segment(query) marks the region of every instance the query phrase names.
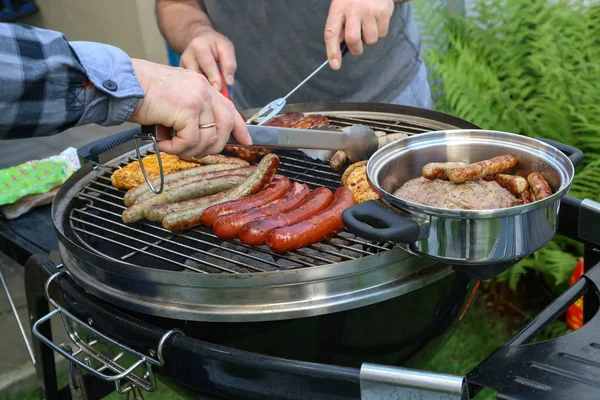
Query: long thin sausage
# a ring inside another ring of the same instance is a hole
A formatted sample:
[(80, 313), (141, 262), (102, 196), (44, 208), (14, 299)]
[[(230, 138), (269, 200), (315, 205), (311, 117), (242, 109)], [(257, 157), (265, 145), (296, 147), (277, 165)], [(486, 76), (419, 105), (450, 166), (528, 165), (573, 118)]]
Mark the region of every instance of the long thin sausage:
[(536, 200), (541, 200), (548, 197), (552, 195), (552, 190), (549, 184), (542, 174), (537, 172), (533, 172), (528, 175), (527, 180), (534, 194)]
[(275, 175), (269, 183), (257, 193), (240, 199), (228, 201), (220, 204), (211, 206), (204, 211), (202, 217), (202, 223), (208, 227), (212, 227), (214, 222), (218, 217), (230, 214), (239, 211), (243, 211), (251, 209), (256, 209), (282, 197), (285, 193), (292, 185), (290, 181), (287, 177), (280, 175)]
[(517, 163), (517, 158), (510, 154), (495, 157), (489, 160), (485, 160), (463, 166), (458, 166), (445, 171), (450, 181), (454, 183), (462, 183), (466, 181), (479, 179), (488, 176), (502, 173), (514, 167)]
[(233, 239), (237, 238), (242, 228), (247, 224), (255, 220), (266, 217), (283, 213), (291, 209), (301, 203), (310, 193), (310, 189), (306, 184), (302, 184), (295, 182), (282, 197), (262, 207), (220, 216), (213, 223), (213, 230), (216, 236), (222, 239)]
[(197, 206), (210, 205), (216, 201), (222, 199), (230, 194), (233, 189), (229, 189), (216, 194), (179, 202), (167, 204), (154, 205), (144, 210), (144, 216), (147, 220), (161, 222), (167, 214)]
[[(205, 173), (239, 168), (239, 166), (230, 164), (217, 164), (215, 165), (207, 165), (180, 171), (170, 174), (164, 175), (164, 182), (166, 183), (190, 176), (197, 176)], [(146, 182), (144, 182), (128, 191), (124, 197), (124, 202), (126, 206), (133, 205), (137, 197), (146, 192), (152, 192)], [(160, 178), (156, 178), (150, 181), (155, 188), (160, 186)]]
[(269, 182), (279, 167), (279, 157), (272, 153), (266, 155), (261, 161), (254, 173), (250, 176), (240, 185), (233, 190), (229, 195), (222, 199), (218, 200), (213, 204), (208, 205), (196, 206), (183, 210), (167, 214), (162, 221), (162, 225), (165, 229), (172, 230), (181, 230), (190, 228), (199, 225), (202, 220), (202, 214), (209, 206), (231, 200), (235, 200), (256, 193)]
[(198, 159), (195, 157), (187, 159), (182, 159), (185, 161), (194, 162), (198, 163), (202, 165), (227, 164), (231, 164), (241, 166), (239, 167), (244, 167), (249, 165), (248, 161), (239, 158), (220, 155), (209, 155)]
[(165, 191), (157, 195), (136, 203), (125, 210), (122, 215), (122, 220), (126, 223), (132, 223), (143, 219), (145, 210), (154, 205), (174, 203), (199, 197), (211, 195), (226, 190), (231, 189), (243, 183), (248, 178), (244, 175), (228, 175), (194, 182)]
[(312, 192), (296, 207), (282, 214), (270, 216), (256, 220), (244, 226), (239, 234), (239, 238), (242, 243), (249, 245), (260, 245), (266, 240), (271, 230), (293, 224), (301, 221), (325, 209), (333, 201), (333, 194), (329, 188), (319, 187)]
[[(233, 175), (240, 175), (249, 176), (256, 169), (256, 165), (234, 169), (211, 172), (183, 178), (169, 182), (166, 182), (164, 186), (164, 191), (177, 187), (185, 185), (189, 183), (210, 179), (222, 176)], [(134, 204), (147, 198), (152, 197), (157, 195), (151, 191), (147, 191), (139, 196), (135, 201)]]
[(244, 147), (231, 145), (227, 145), (224, 147), (224, 151), (229, 152), (234, 154), (238, 157), (249, 162), (255, 162), (257, 157), (257, 153), (255, 152), (253, 148)]
[(266, 243), (272, 251), (280, 253), (300, 249), (319, 242), (343, 230), (344, 226), (342, 218), (343, 211), (354, 204), (352, 192), (347, 187), (341, 187), (335, 191), (334, 198), (330, 205), (324, 210), (308, 219), (292, 225), (272, 230), (267, 238)]

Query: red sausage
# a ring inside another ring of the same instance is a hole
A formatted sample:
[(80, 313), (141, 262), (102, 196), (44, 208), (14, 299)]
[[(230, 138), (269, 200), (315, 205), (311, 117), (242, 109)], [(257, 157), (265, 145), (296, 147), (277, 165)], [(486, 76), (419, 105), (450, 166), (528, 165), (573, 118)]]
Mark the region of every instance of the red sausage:
[(267, 238), (266, 243), (272, 251), (280, 253), (299, 249), (321, 241), (343, 230), (344, 226), (342, 218), (343, 211), (354, 204), (354, 200), (351, 190), (345, 187), (341, 187), (335, 191), (334, 198), (330, 205), (323, 211), (307, 219), (296, 224), (272, 230)]
[(218, 217), (241, 211), (258, 208), (282, 197), (292, 184), (287, 177), (280, 175), (275, 175), (269, 184), (255, 194), (235, 200), (229, 201), (209, 207), (205, 210), (202, 216), (202, 222), (205, 226), (212, 227), (215, 221)]
[(237, 238), (242, 228), (247, 224), (257, 219), (279, 214), (288, 211), (302, 202), (309, 194), (311, 189), (306, 185), (295, 182), (282, 197), (262, 207), (220, 216), (213, 222), (213, 230), (216, 236), (222, 239), (233, 239)]
[(303, 220), (325, 209), (333, 201), (333, 193), (328, 188), (320, 187), (313, 191), (296, 207), (283, 214), (275, 215), (250, 222), (243, 227), (239, 234), (239, 238), (242, 243), (249, 245), (260, 245), (266, 240), (271, 230), (293, 224)]

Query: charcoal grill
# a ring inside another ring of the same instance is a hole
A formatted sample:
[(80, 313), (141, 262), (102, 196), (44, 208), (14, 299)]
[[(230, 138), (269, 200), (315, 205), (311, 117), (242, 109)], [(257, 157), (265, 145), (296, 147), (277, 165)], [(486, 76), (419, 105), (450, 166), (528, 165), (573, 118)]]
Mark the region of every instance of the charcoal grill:
[[(425, 260), (389, 243), (370, 243), (343, 233), (326, 243), (280, 256), (271, 252), (217, 239), (210, 231), (200, 227), (176, 235), (146, 221), (128, 227), (120, 222), (123, 192), (113, 189), (107, 179), (115, 168), (135, 159), (131, 142), (112, 148), (111, 143), (93, 147), (105, 150), (95, 163), (89, 162), (64, 185), (53, 206), (53, 215), (60, 243), (60, 254), (66, 270), (53, 275), (45, 296), (55, 298), (56, 311), (42, 317), (39, 303), (40, 287), (30, 301), (37, 336), (76, 365), (108, 380), (129, 382), (120, 390), (154, 389), (153, 370), (174, 385), (217, 398), (342, 398), (369, 397), (369, 390), (386, 392), (400, 374), (406, 384), (428, 378), (454, 388), (456, 399), (463, 395), (464, 378), (428, 374), (416, 376), (405, 370), (380, 368), (368, 363), (422, 367), (447, 338), (454, 325), (469, 306), (478, 284), (451, 266)], [(373, 104), (306, 104), (285, 107), (284, 111), (325, 113), (336, 126), (361, 123), (386, 132), (414, 134), (434, 130), (478, 127), (444, 114), (407, 107)], [(71, 331), (80, 356), (93, 357), (98, 338), (107, 340), (120, 349), (114, 360), (127, 353), (142, 370), (138, 375), (108, 359), (95, 364), (78, 361), (50, 341), (47, 322), (53, 315), (61, 315)], [(280, 153), (282, 161), (281, 173), (310, 186), (338, 187), (339, 174), (297, 152)], [(33, 260), (28, 270), (30, 281), (39, 282), (57, 268)]]

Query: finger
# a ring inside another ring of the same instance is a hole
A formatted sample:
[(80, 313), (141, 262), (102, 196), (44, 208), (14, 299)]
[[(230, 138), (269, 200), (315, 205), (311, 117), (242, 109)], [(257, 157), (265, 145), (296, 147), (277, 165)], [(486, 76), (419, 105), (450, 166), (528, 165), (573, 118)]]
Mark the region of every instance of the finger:
[(343, 11), (336, 6), (333, 2), (325, 26), (324, 37), (328, 60), (331, 68), (337, 71), (341, 66), (340, 38), (342, 34), (344, 19)]
[(200, 126), (214, 124), (215, 126), (203, 128), (199, 128), (199, 137), (194, 148), (189, 150), (186, 154), (192, 156), (200, 157), (205, 155), (214, 154), (213, 148), (219, 143), (219, 130), (227, 129), (218, 125), (224, 125), (223, 121), (216, 120), (215, 109), (218, 109), (218, 101), (214, 101), (222, 96), (213, 89), (208, 91), (207, 105), (201, 109), (198, 121)]
[(363, 21), (361, 25), (362, 33), (362, 39), (366, 45), (374, 45), (378, 40), (379, 34), (377, 21), (374, 16)]
[(243, 145), (248, 146), (252, 145), (252, 140), (248, 131), (248, 128), (246, 123), (237, 110), (234, 110), (234, 123), (232, 133), (237, 142)]
[(363, 51), (361, 21), (360, 17), (356, 15), (351, 15), (346, 18), (344, 37), (349, 50), (352, 54), (356, 56), (361, 55)]
[(196, 59), (198, 64), (203, 72), (206, 76), (210, 83), (213, 87), (220, 91), (222, 87), (222, 82), (219, 70), (215, 58), (217, 55), (209, 51), (204, 52), (195, 54)]
[(189, 70), (199, 73), (201, 73), (202, 72), (194, 56), (189, 53), (184, 53), (181, 58), (180, 61), (180, 67)]
[(377, 25), (379, 39), (384, 37), (387, 36), (389, 29), (389, 25), (390, 17), (382, 17), (377, 19)]
[(219, 153), (223, 149), (227, 142), (234, 125), (234, 115), (233, 111), (227, 104), (228, 100), (225, 99), (215, 94), (216, 95), (211, 95), (211, 101), (212, 113), (216, 127), (216, 134), (214, 142), (209, 143), (205, 149), (202, 149), (203, 154), (214, 154)]
[(237, 64), (236, 60), (234, 47), (232, 43), (228, 41), (225, 41), (218, 44), (217, 48), (218, 56), (218, 60), (221, 66), (221, 70), (225, 79), (226, 84), (229, 86), (233, 86), (234, 82), (234, 75), (237, 68)]

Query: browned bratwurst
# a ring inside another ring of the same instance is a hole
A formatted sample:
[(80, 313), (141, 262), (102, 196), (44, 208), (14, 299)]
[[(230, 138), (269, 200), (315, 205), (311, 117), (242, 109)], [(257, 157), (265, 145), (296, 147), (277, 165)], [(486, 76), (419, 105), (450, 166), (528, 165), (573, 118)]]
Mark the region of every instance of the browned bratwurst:
[(522, 200), (524, 204), (528, 204), (536, 201), (532, 190), (528, 188), (529, 189), (527, 189), (519, 195), (517, 197), (521, 200)]
[(214, 204), (214, 202), (223, 198), (230, 194), (233, 189), (229, 189), (216, 194), (193, 199), (174, 203), (155, 205), (149, 207), (144, 210), (144, 218), (151, 221), (162, 221), (167, 214), (197, 206), (200, 206)]
[(210, 206), (228, 201), (237, 199), (254, 194), (261, 190), (271, 179), (276, 172), (279, 166), (279, 157), (271, 152), (262, 159), (254, 173), (247, 178), (243, 183), (238, 186), (227, 196), (217, 201), (213, 204), (198, 206), (168, 214), (163, 218), (162, 225), (165, 229), (172, 230), (181, 230), (190, 228), (201, 224), (203, 212)]
[(249, 165), (248, 161), (239, 158), (220, 155), (210, 155), (203, 157), (199, 159), (195, 157), (187, 159), (182, 159), (185, 161), (194, 162), (198, 163), (202, 165), (227, 164), (231, 164), (241, 166), (239, 167), (244, 167)]
[(427, 179), (431, 180), (436, 179), (447, 179), (447, 171), (452, 168), (466, 165), (466, 163), (460, 162), (447, 162), (441, 163), (433, 162), (425, 165), (422, 170), (422, 176)]
[(455, 183), (462, 183), (471, 180), (476, 180), (491, 175), (496, 175), (512, 168), (517, 164), (517, 159), (514, 155), (508, 154), (481, 161), (464, 166), (460, 166), (449, 169), (447, 173), (449, 180)]
[[(176, 172), (177, 173), (168, 174), (164, 176), (164, 184), (187, 177), (194, 176), (201, 176), (202, 174), (225, 170), (230, 170), (239, 168), (239, 166), (231, 164), (219, 164), (215, 165), (211, 165), (201, 166)], [(152, 193), (146, 182), (144, 182), (128, 191), (124, 197), (124, 202), (126, 206), (131, 206), (140, 195), (146, 192)], [(155, 187), (160, 187), (160, 177), (151, 180), (152, 185)]]
[(536, 200), (541, 200), (550, 196), (553, 194), (549, 184), (542, 174), (537, 172), (534, 172), (528, 175), (527, 180), (534, 194)]
[[(256, 168), (256, 166), (249, 166), (247, 167), (210, 172), (187, 177), (164, 183), (164, 189), (165, 191), (173, 188), (183, 186), (183, 185), (202, 180), (231, 175), (240, 175), (249, 176)], [(150, 197), (156, 196), (156, 194), (149, 190), (142, 194), (135, 200), (134, 204)]]
[(504, 174), (498, 174), (494, 180), (501, 186), (509, 191), (514, 195), (518, 195), (522, 193), (527, 190), (529, 186), (527, 180), (520, 176)]
[(199, 197), (215, 194), (235, 187), (243, 183), (248, 177), (244, 175), (228, 175), (209, 179), (203, 179), (170, 189), (159, 194), (136, 203), (125, 210), (122, 215), (122, 220), (126, 223), (131, 223), (136, 222), (144, 218), (144, 212), (153, 205), (174, 203)]

